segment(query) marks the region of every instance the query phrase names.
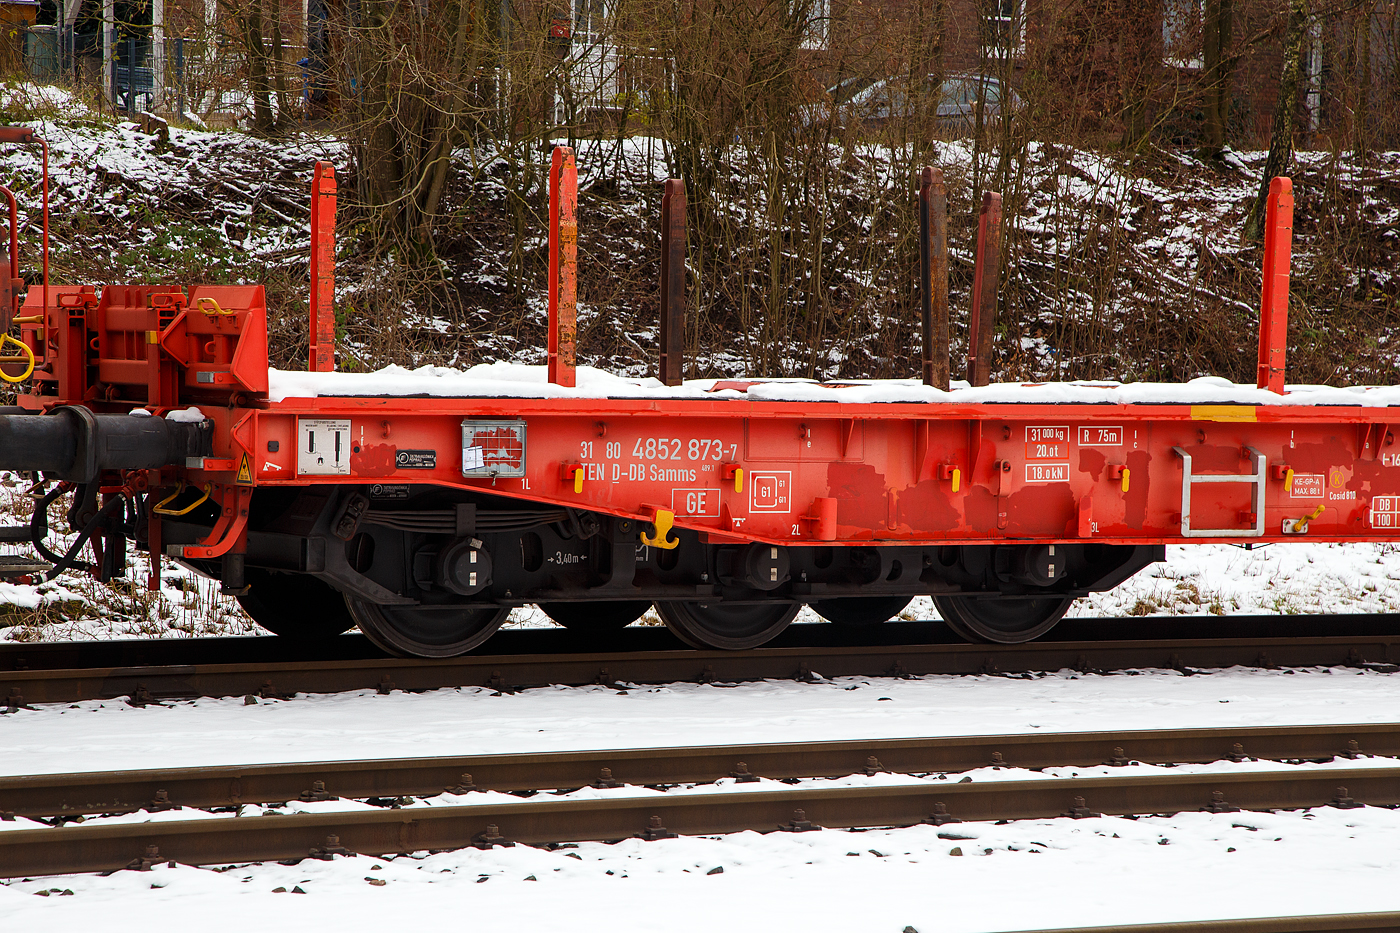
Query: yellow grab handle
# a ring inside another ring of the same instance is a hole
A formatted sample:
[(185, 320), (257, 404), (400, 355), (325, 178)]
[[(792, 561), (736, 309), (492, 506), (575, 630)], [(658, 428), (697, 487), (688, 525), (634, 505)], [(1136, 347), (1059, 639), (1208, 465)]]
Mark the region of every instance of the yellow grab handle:
[(23, 359), (26, 363), (26, 368), (20, 376), (12, 376), (0, 369), (0, 379), (12, 384), (20, 383), (28, 379), (33, 373), (36, 362), (33, 352), (27, 344), (6, 333), (0, 340), (0, 348), (7, 342), (18, 346), (23, 354)]
[(235, 311), (222, 308), (216, 299), (212, 297), (200, 297), (197, 302), (200, 311), (209, 316), (225, 316), (234, 315)]
[(153, 507), (151, 511), (156, 514), (172, 516), (183, 516), (203, 504), (209, 499), (212, 492), (212, 484), (205, 484), (202, 496), (185, 508), (178, 510), (167, 509), (166, 506), (184, 491), (186, 484), (182, 481), (175, 492)]

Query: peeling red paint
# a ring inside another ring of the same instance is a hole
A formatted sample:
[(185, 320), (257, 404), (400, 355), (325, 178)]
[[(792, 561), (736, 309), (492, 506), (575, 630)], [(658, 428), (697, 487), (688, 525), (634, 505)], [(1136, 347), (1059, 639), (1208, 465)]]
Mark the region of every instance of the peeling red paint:
[(397, 450), (396, 446), (390, 444), (362, 445), (357, 452), (352, 451), (350, 463), (352, 475), (367, 477), (380, 477), (392, 475), (396, 470), (395, 462)]

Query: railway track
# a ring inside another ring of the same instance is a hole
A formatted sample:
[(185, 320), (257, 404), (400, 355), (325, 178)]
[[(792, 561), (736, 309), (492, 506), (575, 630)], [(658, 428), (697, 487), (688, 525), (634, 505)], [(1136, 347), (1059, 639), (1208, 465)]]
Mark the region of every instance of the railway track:
[(1027, 931), (1024, 933), (1341, 933), (1345, 931), (1366, 931), (1370, 933), (1397, 933), (1400, 929), (1400, 912), (1369, 912), (1363, 913), (1261, 917), (1252, 918), (1122, 925)]
[(767, 679), (937, 674), (1013, 674), (1057, 670), (1108, 671), (1137, 668), (1292, 667), (1347, 665), (1395, 671), (1400, 660), (1400, 615), (1321, 615), (1313, 616), (1241, 616), (1235, 619), (1074, 619), (1052, 640), (1022, 644), (969, 644), (955, 640), (939, 622), (888, 622), (880, 626), (801, 625), (762, 649), (727, 651), (682, 649), (665, 629), (629, 629), (604, 652), (566, 632), (531, 630), (504, 633), (482, 653), (440, 660), (382, 657), (360, 636), (343, 636), (330, 646), (307, 649), (275, 639), (223, 639), (9, 646), (0, 649), (0, 702), (12, 709), (35, 703), (125, 698), (136, 704), (192, 696), (281, 696), (376, 689), (381, 692), (479, 686), (506, 691), (532, 685), (646, 684)]
[(582, 787), (609, 781), (645, 786), (707, 783), (739, 772), (770, 779), (816, 778), (885, 771), (912, 774), (963, 772), (990, 765), (1032, 769), (1130, 763), (1177, 764), (1226, 760), (1322, 761), (1338, 757), (1400, 757), (1400, 723), (1310, 726), (1272, 726), (1182, 730), (1004, 735), (585, 751), (203, 767), (132, 771), (0, 776), (0, 810), (27, 817), (64, 817), (142, 809), (161, 796), (170, 804), (204, 808), (297, 800), (319, 784), (326, 793), (357, 799), (433, 795), (465, 783), (480, 789), (511, 792)]
[[(1241, 809), (1400, 804), (1400, 767), (1391, 761), (1362, 761), (1366, 753), (1400, 751), (1400, 724), (1380, 724), (961, 738), (563, 753), (424, 760), (325, 763), (102, 774), (32, 776), (0, 779), (0, 801), (23, 814), (76, 813), (130, 808), (130, 801), (163, 797), (157, 805), (223, 805), (233, 812), (160, 822), (105, 822), (0, 832), (0, 877), (138, 868), (154, 860), (204, 864), (318, 856), (329, 852), (379, 854), (513, 843), (536, 844), (785, 828), (790, 831), (935, 823), (956, 839), (956, 821)], [(1107, 761), (1124, 767), (1091, 776), (996, 780), (919, 779), (915, 775), (997, 763), (1033, 766), (1098, 764)], [(1208, 761), (1251, 754), (1288, 761), (1357, 756), (1352, 767), (1136, 772), (1128, 761)], [(336, 795), (377, 798), (373, 808), (243, 818), (238, 804)], [(909, 780), (846, 787), (811, 781), (746, 788), (747, 776), (789, 779), (883, 771), (888, 767), (909, 774)], [(477, 803), (473, 791), (574, 789), (591, 777), (596, 788), (620, 784), (615, 794), (571, 796), (482, 794)], [(438, 792), (464, 780), (462, 803), (414, 806), (409, 795)], [(720, 788), (661, 794), (637, 787), (712, 781), (727, 775), (741, 778)]]
[(265, 638), (8, 646), (0, 650), (0, 703), (14, 709), (30, 704), (127, 697), (133, 704), (192, 696), (280, 696), (373, 689), (383, 692), (471, 686), (508, 690), (535, 685), (632, 684), (858, 676), (1000, 673), (1013, 674), (1057, 670), (1104, 671), (1143, 668), (1187, 670), (1233, 666), (1363, 666), (1392, 671), (1400, 660), (1400, 616), (1320, 616), (1159, 619), (1080, 619), (1063, 623), (1053, 639), (1018, 645), (970, 644), (956, 640), (940, 622), (890, 622), (877, 626), (800, 625), (762, 648), (739, 652), (684, 649), (662, 628), (630, 628), (604, 651), (564, 631), (504, 632), (478, 653), (443, 660), (384, 658), (361, 637), (347, 636), (309, 648)]

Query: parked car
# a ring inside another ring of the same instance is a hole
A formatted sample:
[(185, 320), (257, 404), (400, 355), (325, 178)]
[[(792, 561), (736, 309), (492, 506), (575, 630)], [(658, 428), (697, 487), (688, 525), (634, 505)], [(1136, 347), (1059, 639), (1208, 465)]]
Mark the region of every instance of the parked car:
[(905, 76), (883, 78), (851, 77), (827, 89), (822, 102), (806, 110), (803, 115), (804, 128), (814, 129), (830, 119), (843, 129), (858, 127), (880, 129), (898, 118), (917, 118), (921, 112), (933, 121), (935, 129), (942, 136), (968, 136), (975, 130), (977, 108), (980, 102), (985, 121), (989, 121), (1002, 113), (1005, 100), (1009, 97), (1009, 106), (1014, 109), (1022, 103), (1014, 91), (1005, 91), (996, 77), (956, 73), (944, 76), (940, 82), (930, 75), (914, 81)]

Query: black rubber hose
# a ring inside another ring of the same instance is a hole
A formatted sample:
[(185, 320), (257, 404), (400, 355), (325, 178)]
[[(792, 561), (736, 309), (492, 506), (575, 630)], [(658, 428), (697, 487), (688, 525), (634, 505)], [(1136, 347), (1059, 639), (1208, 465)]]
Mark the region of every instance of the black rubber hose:
[(125, 496), (117, 495), (101, 507), (85, 526), (67, 552), (54, 565), (45, 578), (51, 581), (64, 571), (80, 564), (86, 569), (91, 570), (93, 566), (77, 560), (77, 554), (96, 530), (102, 525), (105, 518), (118, 506), (124, 504)]
[[(49, 549), (43, 541), (48, 532), (48, 510), (52, 503), (65, 492), (63, 486), (57, 486), (36, 503), (30, 524), (31, 542), (41, 556), (53, 565), (63, 560), (63, 556)], [(93, 570), (92, 565), (76, 561), (72, 566), (86, 570)]]

